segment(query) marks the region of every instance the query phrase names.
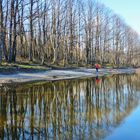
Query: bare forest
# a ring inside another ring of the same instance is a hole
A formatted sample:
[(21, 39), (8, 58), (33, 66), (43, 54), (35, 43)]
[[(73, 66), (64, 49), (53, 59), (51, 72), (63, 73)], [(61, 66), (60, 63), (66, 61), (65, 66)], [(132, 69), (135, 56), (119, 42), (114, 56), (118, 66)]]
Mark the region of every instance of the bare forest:
[(124, 66), (140, 66), (140, 38), (139, 34), (130, 27), (121, 17), (116, 14), (111, 10), (101, 3), (94, 0), (0, 0), (0, 65), (4, 62), (11, 63), (22, 62), (31, 62), (40, 64), (45, 65), (55, 65), (68, 66), (72, 65), (77, 66), (92, 66), (96, 61), (103, 65), (108, 64), (119, 67)]

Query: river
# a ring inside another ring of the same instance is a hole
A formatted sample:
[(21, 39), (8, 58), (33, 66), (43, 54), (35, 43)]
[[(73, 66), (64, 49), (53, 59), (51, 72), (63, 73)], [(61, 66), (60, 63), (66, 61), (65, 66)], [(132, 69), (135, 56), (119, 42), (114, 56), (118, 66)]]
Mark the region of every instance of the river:
[(90, 78), (84, 79), (64, 80), (58, 81), (22, 84), (12, 85), (4, 85), (0, 87), (0, 140), (7, 139), (36, 139), (41, 139), (76, 140), (123, 140), (125, 139), (130, 140), (132, 139), (139, 140), (140, 136), (139, 132), (140, 128), (139, 122), (140, 122), (140, 76), (136, 74), (130, 75), (121, 74), (123, 75), (115, 75), (103, 77)]

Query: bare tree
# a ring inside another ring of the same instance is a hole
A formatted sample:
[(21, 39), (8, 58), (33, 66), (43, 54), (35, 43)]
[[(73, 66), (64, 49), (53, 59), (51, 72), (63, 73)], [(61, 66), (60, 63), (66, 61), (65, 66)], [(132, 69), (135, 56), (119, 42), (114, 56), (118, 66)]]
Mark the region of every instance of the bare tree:
[(3, 39), (2, 35), (3, 37), (3, 11), (2, 4), (2, 0), (0, 2), (0, 65), (2, 61), (2, 51), (3, 47), (2, 44), (3, 44), (2, 41), (3, 43), (2, 37)]
[(14, 4), (15, 4), (15, 0), (11, 0), (11, 4), (10, 17), (10, 25), (9, 29), (10, 27), (9, 32), (9, 56), (8, 61), (11, 62), (12, 62), (12, 56), (13, 58), (12, 54), (13, 56), (13, 50), (14, 52), (13, 48), (12, 44), (13, 46), (12, 42), (13, 38), (13, 27), (14, 13), (15, 9)]
[(102, 4), (93, 0), (86, 0), (88, 1), (80, 0), (25, 0), (1, 0), (0, 3), (0, 64), (2, 61), (2, 59), (7, 62), (26, 61), (34, 61), (40, 64), (49, 64), (47, 65), (56, 64), (65, 66), (70, 65), (75, 65), (79, 66), (79, 64), (84, 66), (88, 64), (88, 66), (93, 65), (96, 61), (100, 61), (103, 65), (109, 63), (115, 66), (119, 67), (123, 65), (139, 65), (139, 49), (140, 42), (139, 35), (130, 27), (124, 22), (122, 18), (114, 13), (108, 8)]
[(33, 29), (33, 17), (34, 19), (33, 14), (33, 10), (34, 0), (30, 0), (30, 16), (29, 14), (30, 18), (29, 16), (30, 24), (30, 41), (29, 54), (29, 61), (33, 61), (33, 36), (34, 38)]

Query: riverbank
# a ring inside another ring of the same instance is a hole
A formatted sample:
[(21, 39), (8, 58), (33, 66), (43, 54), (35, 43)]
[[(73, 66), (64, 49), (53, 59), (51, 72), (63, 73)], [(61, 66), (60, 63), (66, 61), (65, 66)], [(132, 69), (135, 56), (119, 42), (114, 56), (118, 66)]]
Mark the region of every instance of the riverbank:
[(43, 72), (47, 70), (51, 69), (51, 68), (43, 66), (37, 65), (33, 64), (35, 65), (31, 65), (27, 64), (29, 65), (19, 64), (8, 64), (0, 66), (0, 76), (1, 74), (4, 75), (8, 75), (22, 73), (32, 73)]
[[(43, 81), (53, 81), (67, 79), (85, 78), (90, 77), (96, 77), (96, 71), (95, 69), (79, 68), (77, 68), (75, 69), (56, 70), (52, 70), (50, 69), (36, 72), (30, 72), (32, 71), (24, 72), (19, 72), (12, 74), (0, 74), (0, 83), (1, 85), (5, 83), (24, 83), (28, 82)], [(136, 70), (134, 69), (129, 68), (127, 69), (100, 69), (99, 72), (98, 76), (110, 76), (116, 74), (131, 74), (136, 72)]]

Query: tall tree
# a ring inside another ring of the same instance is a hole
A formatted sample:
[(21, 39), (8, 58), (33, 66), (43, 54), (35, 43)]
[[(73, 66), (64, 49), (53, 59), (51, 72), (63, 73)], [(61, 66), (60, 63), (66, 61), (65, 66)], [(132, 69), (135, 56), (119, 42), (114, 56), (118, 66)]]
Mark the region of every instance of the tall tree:
[(3, 43), (2, 44), (3, 40), (1, 39), (3, 39), (2, 35), (3, 37), (3, 11), (2, 4), (2, 0), (0, 2), (0, 65), (2, 61), (2, 55)]
[(30, 0), (30, 13), (29, 18), (30, 22), (29, 20), (30, 24), (30, 40), (29, 53), (29, 61), (33, 61), (33, 39), (34, 35), (33, 30), (33, 10), (34, 0)]
[(9, 36), (9, 56), (8, 60), (11, 64), (13, 56), (13, 50), (14, 52), (13, 47), (12, 41), (13, 39), (13, 27), (14, 13), (15, 9), (14, 4), (15, 4), (15, 0), (11, 0), (11, 4), (10, 17), (10, 23)]

